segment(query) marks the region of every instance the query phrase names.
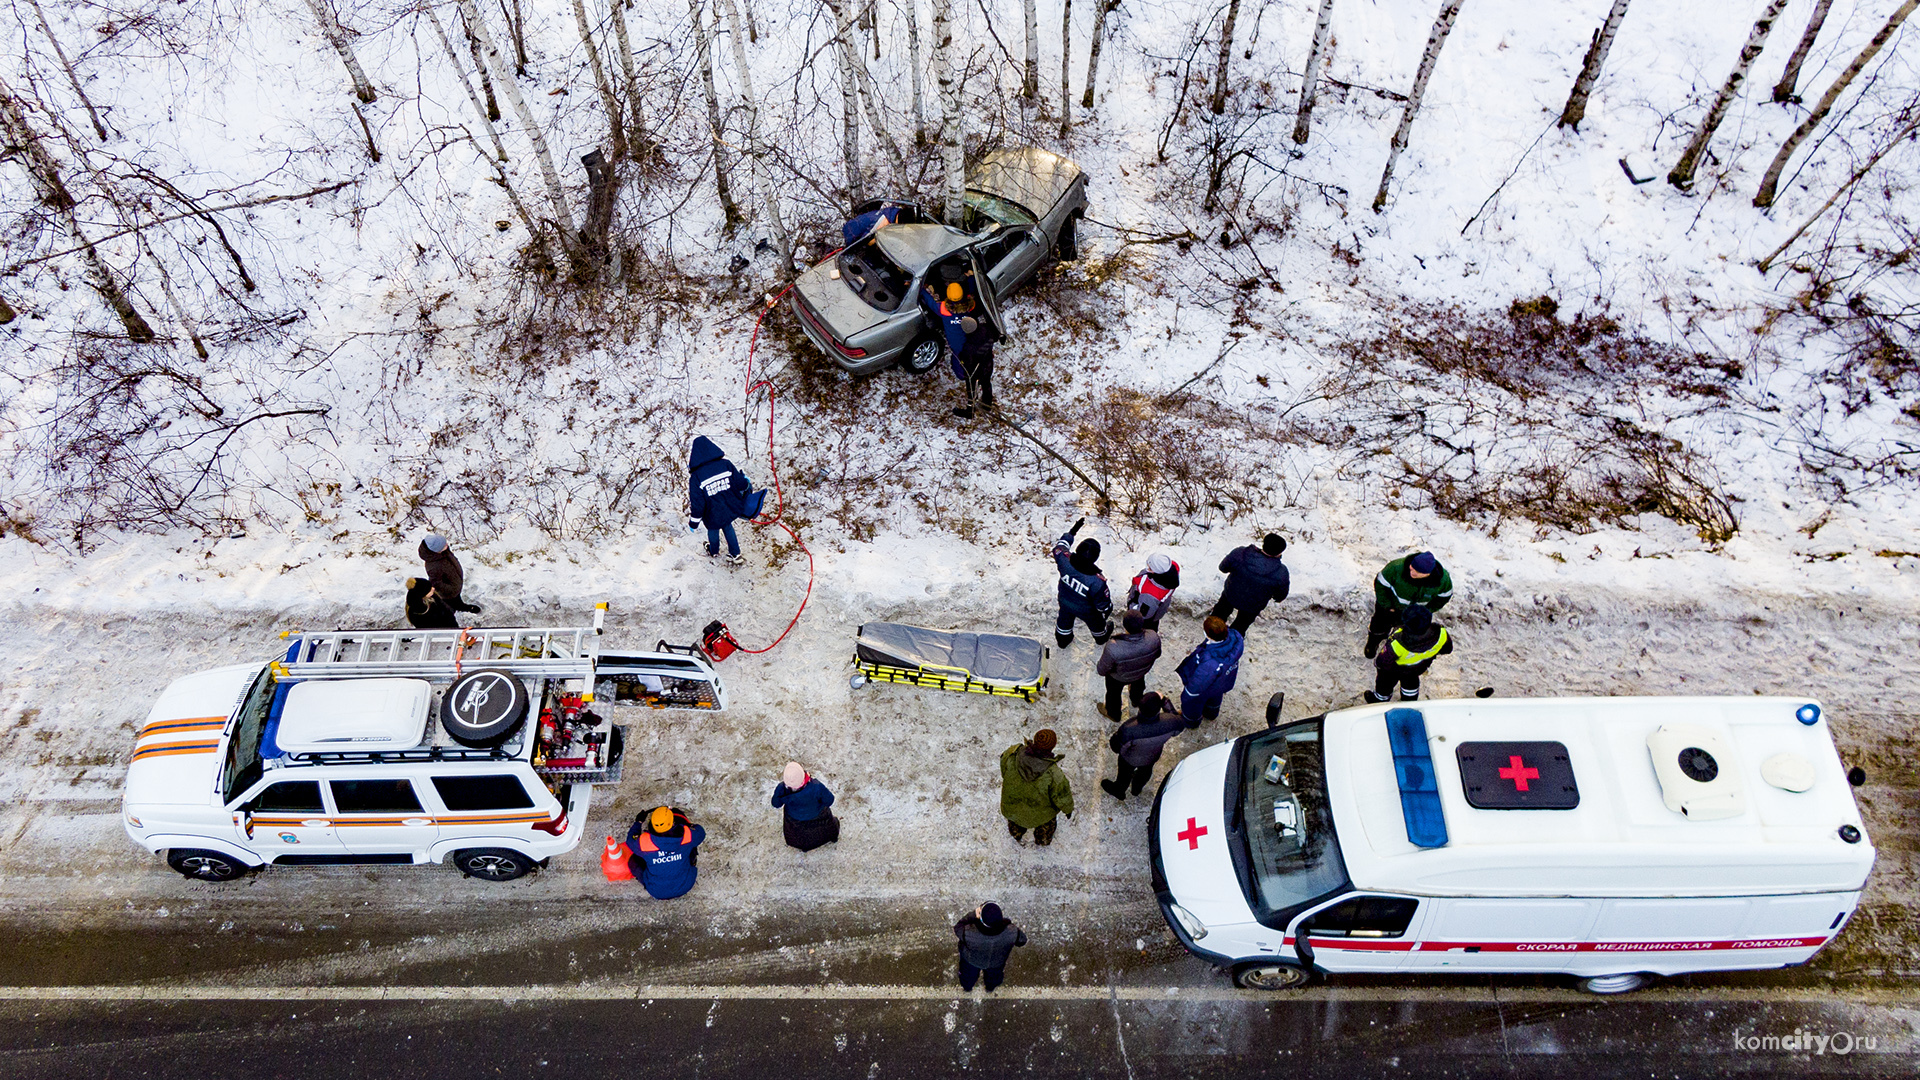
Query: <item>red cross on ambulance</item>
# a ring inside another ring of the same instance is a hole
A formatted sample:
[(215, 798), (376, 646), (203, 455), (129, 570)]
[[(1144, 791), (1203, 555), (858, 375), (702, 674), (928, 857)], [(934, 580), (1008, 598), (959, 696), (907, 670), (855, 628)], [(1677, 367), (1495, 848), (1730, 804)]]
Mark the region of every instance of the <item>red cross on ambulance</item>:
[(1525, 792), (1529, 790), (1528, 781), (1539, 778), (1540, 774), (1538, 769), (1526, 767), (1523, 758), (1518, 755), (1510, 755), (1510, 766), (1499, 769), (1498, 774), (1500, 778), (1513, 780), (1517, 791)]

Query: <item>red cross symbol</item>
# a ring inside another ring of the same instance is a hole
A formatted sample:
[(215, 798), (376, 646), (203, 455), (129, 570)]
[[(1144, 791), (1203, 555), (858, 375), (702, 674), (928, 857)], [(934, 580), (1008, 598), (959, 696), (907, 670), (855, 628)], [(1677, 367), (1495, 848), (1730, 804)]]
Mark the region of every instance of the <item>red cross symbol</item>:
[(1521, 756), (1512, 755), (1509, 767), (1502, 768), (1497, 772), (1500, 778), (1513, 780), (1517, 791), (1524, 792), (1529, 790), (1528, 781), (1539, 778), (1540, 773), (1537, 769), (1526, 767)]
[(1188, 842), (1191, 850), (1197, 850), (1198, 844), (1198, 838), (1206, 834), (1209, 830), (1205, 827), (1197, 826), (1197, 819), (1190, 817), (1187, 829), (1176, 834), (1176, 839)]

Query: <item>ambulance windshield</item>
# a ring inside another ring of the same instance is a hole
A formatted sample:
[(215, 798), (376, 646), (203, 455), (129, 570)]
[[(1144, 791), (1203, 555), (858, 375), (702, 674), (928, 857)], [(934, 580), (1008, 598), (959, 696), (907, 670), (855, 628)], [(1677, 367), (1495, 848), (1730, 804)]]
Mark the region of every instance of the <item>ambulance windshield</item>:
[(1345, 885), (1346, 875), (1334, 832), (1327, 795), (1321, 721), (1315, 720), (1284, 727), (1249, 739), (1232, 828), (1244, 838), (1253, 890), (1265, 915), (1273, 915), (1329, 893)]

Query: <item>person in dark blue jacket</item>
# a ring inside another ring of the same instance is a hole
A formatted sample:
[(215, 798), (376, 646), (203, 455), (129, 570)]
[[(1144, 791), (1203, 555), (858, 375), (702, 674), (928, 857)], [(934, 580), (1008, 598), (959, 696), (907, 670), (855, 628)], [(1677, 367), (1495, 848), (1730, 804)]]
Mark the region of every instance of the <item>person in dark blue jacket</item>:
[(1237, 609), (1239, 613), (1231, 622), (1232, 628), (1243, 635), (1268, 604), (1283, 601), (1290, 592), (1290, 574), (1280, 559), (1287, 542), (1276, 533), (1267, 533), (1259, 549), (1249, 544), (1235, 549), (1219, 563), (1219, 571), (1228, 575), (1220, 599), (1210, 611), (1214, 617), (1226, 619)]
[(790, 761), (784, 768), (782, 780), (772, 792), (771, 806), (783, 809), (783, 836), (788, 845), (805, 852), (839, 840), (840, 823), (830, 809), (835, 800), (834, 794), (819, 780), (810, 776), (799, 763)]
[(1238, 668), (1244, 649), (1244, 637), (1218, 616), (1209, 616), (1203, 624), (1208, 640), (1195, 648), (1176, 669), (1182, 681), (1181, 714), (1189, 720), (1212, 720), (1218, 717), (1223, 696), (1235, 686)]
[(691, 890), (697, 879), (696, 849), (706, 839), (703, 827), (691, 823), (684, 811), (661, 805), (633, 823), (627, 841), (630, 852), (629, 865), (635, 877), (652, 897), (659, 899), (677, 898)]
[(736, 519), (752, 516), (747, 502), (752, 491), (751, 483), (723, 454), (716, 444), (704, 436), (695, 436), (689, 456), (689, 530), (697, 530), (703, 523), (708, 532), (707, 553), (710, 557), (718, 555), (720, 538), (725, 535), (729, 564), (738, 565), (743, 561), (733, 523)]
[(1086, 622), (1096, 644), (1105, 644), (1113, 629), (1109, 620), (1112, 604), (1109, 587), (1097, 564), (1102, 547), (1097, 540), (1090, 538), (1079, 542), (1077, 549), (1072, 546), (1078, 531), (1085, 524), (1083, 518), (1054, 543), (1052, 551), (1059, 573), (1058, 590), (1059, 612), (1056, 627), (1056, 643), (1063, 648), (1072, 644), (1075, 620)]
[(902, 208), (898, 205), (890, 202), (884, 202), (875, 209), (853, 217), (843, 224), (843, 246), (850, 246), (880, 228), (898, 222)]

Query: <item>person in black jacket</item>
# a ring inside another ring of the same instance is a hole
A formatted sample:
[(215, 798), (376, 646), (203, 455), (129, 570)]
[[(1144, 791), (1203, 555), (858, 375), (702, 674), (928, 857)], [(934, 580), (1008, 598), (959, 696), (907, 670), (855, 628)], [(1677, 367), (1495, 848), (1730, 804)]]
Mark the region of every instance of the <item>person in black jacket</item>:
[(417, 551), (424, 564), (427, 580), (441, 601), (452, 610), (478, 614), (481, 610), (480, 606), (464, 602), (461, 595), (464, 585), (464, 572), (461, 563), (451, 551), (447, 540), (442, 534), (435, 533), (425, 536)]
[(409, 623), (413, 628), (430, 629), (447, 629), (458, 628), (458, 622), (452, 609), (442, 600), (429, 582), (421, 578), (407, 578), (406, 585), (405, 611)]
[(985, 975), (984, 989), (990, 993), (1002, 984), (1005, 966), (1014, 948), (1026, 945), (1027, 938), (1023, 930), (1005, 917), (996, 903), (987, 902), (955, 924), (953, 929), (958, 941), (959, 958), (958, 967), (960, 983), (965, 991), (972, 991), (980, 975)]
[(1419, 604), (1412, 604), (1405, 608), (1400, 626), (1389, 633), (1375, 656), (1376, 680), (1374, 688), (1363, 696), (1368, 703), (1384, 703), (1392, 699), (1397, 684), (1401, 701), (1413, 701), (1418, 699), (1420, 677), (1429, 669), (1435, 657), (1453, 652), (1451, 636), (1445, 627), (1438, 623), (1427, 608)]
[(1221, 598), (1212, 608), (1211, 615), (1226, 620), (1237, 608), (1239, 615), (1231, 620), (1232, 628), (1244, 634), (1269, 603), (1283, 601), (1290, 592), (1289, 572), (1279, 558), (1286, 548), (1286, 541), (1276, 533), (1267, 533), (1260, 548), (1248, 545), (1237, 548), (1220, 562), (1219, 571), (1227, 575)]
[(1052, 554), (1059, 572), (1057, 595), (1059, 610), (1055, 634), (1059, 648), (1069, 647), (1073, 639), (1076, 620), (1086, 623), (1095, 643), (1104, 645), (1111, 634), (1112, 597), (1107, 582), (1097, 563), (1102, 547), (1096, 539), (1087, 538), (1074, 547), (1074, 541), (1085, 520), (1081, 518), (1052, 546)]
[(1128, 792), (1138, 796), (1146, 786), (1167, 742), (1181, 732), (1199, 726), (1200, 719), (1187, 719), (1176, 709), (1168, 708), (1159, 694), (1149, 692), (1142, 698), (1138, 715), (1124, 723), (1111, 734), (1109, 744), (1118, 757), (1118, 774), (1115, 780), (1101, 780), (1101, 789), (1123, 802)]

